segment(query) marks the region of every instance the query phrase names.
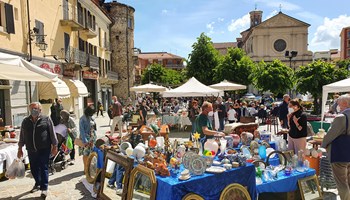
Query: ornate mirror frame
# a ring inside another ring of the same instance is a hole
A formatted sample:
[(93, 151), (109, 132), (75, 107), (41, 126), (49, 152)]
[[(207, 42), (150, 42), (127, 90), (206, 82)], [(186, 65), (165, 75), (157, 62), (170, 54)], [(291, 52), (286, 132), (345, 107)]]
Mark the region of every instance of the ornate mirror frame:
[(114, 161), (115, 163), (119, 164), (125, 169), (124, 176), (124, 183), (123, 190), (121, 196), (123, 200), (127, 199), (128, 190), (129, 184), (130, 174), (133, 167), (134, 161), (135, 160), (131, 158), (124, 155), (121, 155), (116, 152), (111, 150), (107, 150), (107, 151), (104, 162), (104, 167), (102, 171), (101, 184), (101, 189), (99, 194), (99, 198), (103, 200), (112, 200), (105, 194), (104, 193), (105, 177), (107, 165), (108, 160)]
[[(85, 172), (86, 179), (89, 183), (93, 184), (95, 181), (98, 175), (101, 170), (102, 169), (97, 169), (97, 166), (94, 167), (96, 167), (95, 176), (91, 175), (90, 172), (91, 172), (90, 168), (94, 166), (91, 165), (92, 160), (95, 158), (97, 159), (98, 156), (96, 152), (92, 152), (89, 156), (87, 161), (87, 165), (85, 169), (85, 170), (84, 174)], [(98, 163), (93, 163), (96, 164)]]
[(136, 166), (131, 172), (130, 177), (129, 187), (128, 189), (127, 200), (132, 200), (134, 188), (135, 180), (137, 174), (141, 174), (148, 177), (150, 179), (151, 183), (150, 200), (155, 200), (156, 198), (157, 181), (156, 178), (154, 171), (154, 170), (148, 168), (141, 165)]
[(312, 175), (314, 176), (309, 176), (305, 178), (300, 179), (298, 180), (298, 184), (300, 192), (300, 194), (302, 198), (302, 200), (306, 200), (304, 194), (303, 182), (306, 182), (310, 180), (314, 180), (316, 185), (319, 196), (318, 195), (317, 199), (322, 199), (323, 196), (320, 188), (319, 182), (317, 176), (318, 175)]

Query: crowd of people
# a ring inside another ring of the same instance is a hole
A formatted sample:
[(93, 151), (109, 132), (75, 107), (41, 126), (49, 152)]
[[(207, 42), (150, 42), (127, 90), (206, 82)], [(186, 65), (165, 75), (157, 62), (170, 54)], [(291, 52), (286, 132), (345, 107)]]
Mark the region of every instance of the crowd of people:
[[(283, 96), (283, 102), (279, 105), (274, 102), (233, 100), (229, 97), (225, 100), (220, 97), (194, 98), (160, 98), (155, 100), (147, 95), (143, 97), (139, 95), (135, 102), (128, 100), (126, 105), (115, 96), (112, 97), (112, 104), (107, 108), (107, 112), (113, 122), (111, 126), (111, 135), (118, 124), (118, 130), (123, 126), (124, 122), (130, 120), (133, 115), (138, 115), (142, 124), (147, 124), (147, 114), (151, 111), (157, 116), (173, 113), (177, 113), (184, 109), (188, 112), (188, 116), (192, 124), (192, 133), (196, 132), (200, 133), (200, 141), (203, 145), (207, 139), (226, 136), (223, 132), (225, 124), (238, 122), (244, 117), (258, 117), (260, 123), (265, 123), (268, 116), (278, 118), (281, 126), (289, 131), (284, 137), (288, 143), (288, 149), (293, 150), (295, 154), (306, 148), (306, 138), (308, 134), (307, 117), (302, 107), (299, 99), (291, 99), (287, 94)], [(88, 156), (92, 153), (96, 138), (96, 124), (93, 116), (100, 113), (103, 118), (103, 107), (100, 100), (96, 109), (92, 103), (86, 107), (79, 121), (79, 131), (69, 112), (64, 110), (61, 99), (56, 99), (51, 108), (51, 117), (41, 115), (42, 105), (38, 102), (34, 102), (29, 105), (30, 115), (23, 120), (19, 140), (18, 159), (23, 156), (22, 148), (25, 144), (28, 153), (32, 174), (36, 182), (30, 192), (41, 190), (41, 196), (46, 198), (48, 186), (48, 166), (50, 157), (57, 154), (58, 139), (53, 128), (61, 123), (66, 126), (68, 135), (74, 140), (78, 138), (81, 142), (78, 149), (79, 155), (83, 157), (84, 171), (86, 171)], [(344, 179), (349, 180), (350, 160), (349, 154), (345, 154), (341, 148), (349, 148), (346, 142), (350, 142), (349, 136), (341, 141), (335, 139), (350, 132), (348, 126), (349, 120), (348, 115), (350, 108), (350, 95), (337, 97), (337, 107), (332, 109), (335, 112), (343, 113), (336, 117), (330, 129), (323, 142), (322, 147), (326, 148), (330, 155), (334, 175), (337, 183), (340, 196), (344, 199), (349, 199), (349, 183), (344, 183)], [(74, 144), (70, 154), (71, 164), (74, 164), (75, 151)], [(337, 141), (337, 148), (333, 147)], [(111, 181), (109, 185), (115, 184)]]

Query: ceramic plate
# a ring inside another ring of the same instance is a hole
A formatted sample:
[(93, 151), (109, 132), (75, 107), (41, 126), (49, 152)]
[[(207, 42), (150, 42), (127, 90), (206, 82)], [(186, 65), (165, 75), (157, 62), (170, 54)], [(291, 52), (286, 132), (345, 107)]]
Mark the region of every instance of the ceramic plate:
[(221, 164), (221, 162), (217, 161), (213, 161), (213, 165), (216, 166), (220, 166)]
[(197, 155), (193, 152), (191, 151), (187, 151), (189, 152), (186, 152), (182, 158), (182, 162), (185, 168), (188, 169), (189, 169), (190, 161), (190, 160), (193, 155)]
[(192, 174), (197, 175), (201, 175), (205, 172), (207, 165), (205, 159), (198, 155), (196, 155), (192, 160), (191, 158), (190, 165), (190, 169), (189, 169)]
[(189, 176), (184, 176), (186, 177), (180, 176), (179, 177), (178, 179), (184, 181), (182, 180), (187, 180), (191, 178), (190, 174)]
[(206, 169), (206, 172), (213, 173), (221, 173), (227, 170), (223, 167), (216, 166), (212, 166), (212, 167)]

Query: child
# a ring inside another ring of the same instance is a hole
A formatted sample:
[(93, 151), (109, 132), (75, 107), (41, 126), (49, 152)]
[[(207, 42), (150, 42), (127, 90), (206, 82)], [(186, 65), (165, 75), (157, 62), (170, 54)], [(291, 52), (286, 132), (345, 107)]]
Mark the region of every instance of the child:
[(230, 124), (235, 122), (236, 121), (237, 121), (236, 117), (237, 113), (235, 110), (233, 105), (230, 105), (229, 108), (229, 110), (227, 114), (228, 116), (228, 120)]

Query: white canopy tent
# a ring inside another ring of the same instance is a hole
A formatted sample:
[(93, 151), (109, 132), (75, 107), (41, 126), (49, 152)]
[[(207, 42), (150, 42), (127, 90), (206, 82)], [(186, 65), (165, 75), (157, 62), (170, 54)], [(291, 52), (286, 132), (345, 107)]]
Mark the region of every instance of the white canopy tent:
[(222, 90), (218, 90), (205, 85), (198, 81), (196, 78), (192, 77), (192, 78), (182, 85), (174, 89), (167, 91), (163, 92), (163, 97), (189, 97), (208, 96), (223, 96), (223, 92)]
[(325, 113), (325, 107), (328, 95), (328, 93), (343, 92), (350, 92), (350, 78), (349, 78), (336, 82), (326, 85), (323, 86), (322, 99), (322, 107), (321, 112), (322, 120)]
[(25, 81), (46, 82), (53, 82), (57, 81), (57, 74), (52, 73), (33, 64), (25, 60), (18, 56), (13, 55), (0, 52), (0, 79), (13, 80)]
[(215, 89), (217, 89), (225, 91), (232, 91), (245, 89), (248, 88), (244, 85), (233, 83), (226, 80), (224, 80), (219, 83), (211, 85), (209, 86)]
[(149, 83), (147, 84), (142, 85), (138, 86), (135, 86), (130, 88), (130, 91), (141, 92), (162, 92), (166, 91), (167, 88), (162, 86), (157, 85)]

